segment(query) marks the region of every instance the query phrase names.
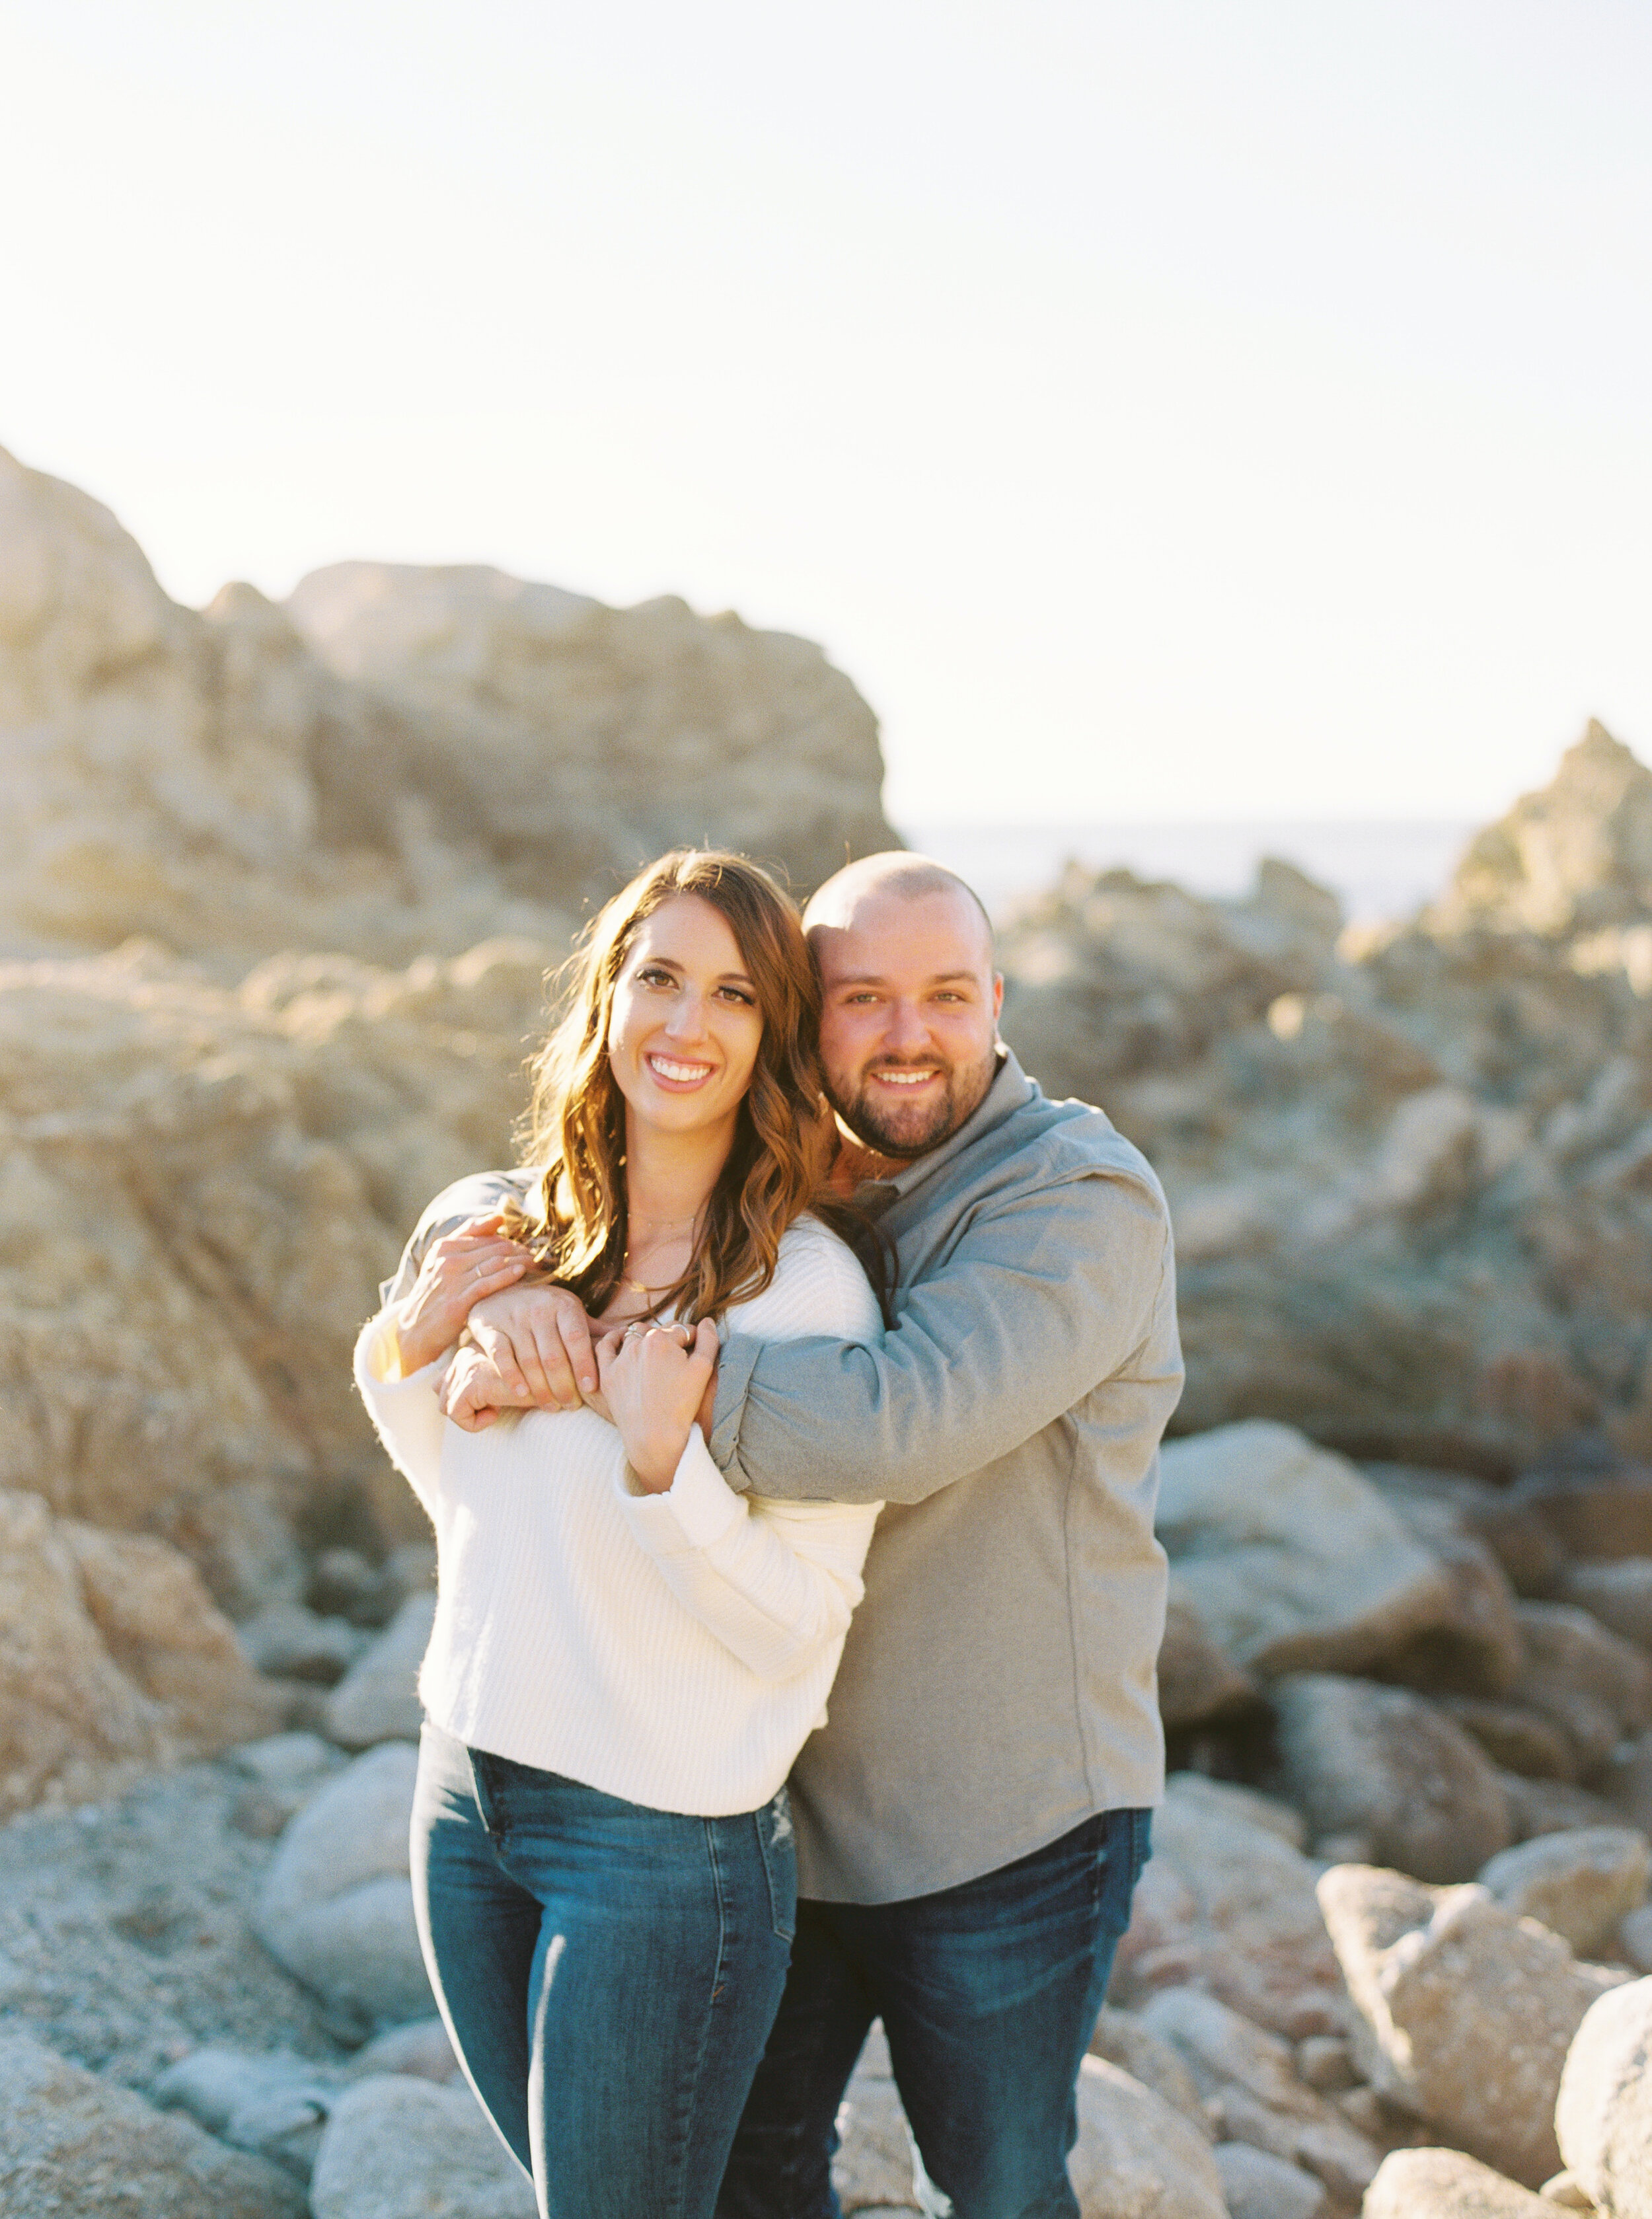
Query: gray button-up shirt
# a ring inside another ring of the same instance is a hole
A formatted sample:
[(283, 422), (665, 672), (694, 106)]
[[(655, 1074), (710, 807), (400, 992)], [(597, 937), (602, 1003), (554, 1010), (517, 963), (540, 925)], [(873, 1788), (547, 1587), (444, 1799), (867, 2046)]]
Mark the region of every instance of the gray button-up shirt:
[(983, 1874), (1048, 1843), (1094, 1812), (1156, 1803), (1164, 1786), (1155, 1666), (1164, 1620), (1165, 1557), (1152, 1535), (1159, 1439), (1182, 1388), (1169, 1214), (1151, 1166), (1096, 1108), (1046, 1098), (1009, 1055), (978, 1110), (947, 1143), (864, 1192), (898, 1250), (897, 1325), (879, 1347), (812, 1339), (768, 1345), (735, 1336), (724, 1348), (711, 1451), (732, 1485), (781, 1498), (885, 1500), (825, 1726), (805, 1744), (792, 1778), (803, 1893), (822, 1899), (879, 1902), (932, 1892)]

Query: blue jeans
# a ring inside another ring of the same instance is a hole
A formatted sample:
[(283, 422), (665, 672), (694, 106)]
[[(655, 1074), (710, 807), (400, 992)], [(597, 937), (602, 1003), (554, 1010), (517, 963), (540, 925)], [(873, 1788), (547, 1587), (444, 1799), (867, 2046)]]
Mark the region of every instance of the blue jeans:
[(1075, 2085), (1150, 1843), (1150, 1812), (1121, 1809), (1091, 1818), (1049, 1846), (978, 1879), (930, 1895), (876, 1906), (802, 1902), (785, 1997), (748, 2100), (716, 2209), (717, 2219), (839, 2219), (829, 2176), (836, 2110), (873, 2018), (883, 2018), (898, 2089), (929, 2185), (930, 2208), (964, 2219), (1078, 2219), (1065, 2161), (1077, 2136)]
[(443, 2017), (468, 2077), (500, 2135), (533, 2179), (544, 2219), (709, 2219), (736, 2128), (782, 1992), (796, 1910), (795, 1858), (785, 1792), (758, 1812), (708, 1820), (640, 1807), (562, 1776), (475, 1751), (427, 1725), (422, 1737), (411, 1838), (414, 1905), (425, 1961)]

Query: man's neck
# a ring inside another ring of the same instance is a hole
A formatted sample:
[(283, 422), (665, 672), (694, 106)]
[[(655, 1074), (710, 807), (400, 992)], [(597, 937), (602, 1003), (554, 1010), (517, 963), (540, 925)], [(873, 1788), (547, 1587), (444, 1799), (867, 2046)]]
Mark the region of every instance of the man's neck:
[(851, 1197), (859, 1186), (866, 1183), (891, 1180), (910, 1164), (922, 1160), (922, 1156), (905, 1158), (886, 1156), (866, 1146), (840, 1125), (838, 1150), (829, 1181), (835, 1191)]

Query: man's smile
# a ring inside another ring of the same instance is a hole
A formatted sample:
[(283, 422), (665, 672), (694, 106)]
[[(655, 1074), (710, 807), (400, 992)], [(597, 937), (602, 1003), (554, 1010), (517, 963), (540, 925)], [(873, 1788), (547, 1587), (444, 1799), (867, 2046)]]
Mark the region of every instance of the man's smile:
[(882, 1067), (874, 1069), (867, 1076), (879, 1084), (901, 1089), (916, 1089), (941, 1076), (938, 1065), (919, 1068)]

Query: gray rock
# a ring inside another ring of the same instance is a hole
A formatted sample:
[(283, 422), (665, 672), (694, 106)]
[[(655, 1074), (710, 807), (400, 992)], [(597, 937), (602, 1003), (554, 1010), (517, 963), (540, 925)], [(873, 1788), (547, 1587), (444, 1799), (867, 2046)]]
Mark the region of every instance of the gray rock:
[(243, 1647), (261, 1672), (330, 1687), (346, 1673), (366, 1647), (368, 1637), (341, 1617), (320, 1617), (295, 1601), (279, 1599), (266, 1604), (237, 1627)]
[(1190, 1598), (1180, 1591), (1173, 1575), (1167, 1605), (1165, 1630), (1158, 1660), (1158, 1688), (1161, 1717), (1167, 1728), (1183, 1727), (1233, 1715), (1259, 1706), (1258, 1691), (1251, 1676), (1227, 1657), (1211, 1638)]
[(1580, 1955), (1588, 1955), (1605, 1946), (1625, 1916), (1645, 1903), (1652, 1851), (1645, 1836), (1632, 1828), (1603, 1827), (1537, 1837), (1497, 1855), (1481, 1870), (1479, 1879), (1497, 1901), (1515, 1915), (1532, 1918), (1560, 1936)]
[(345, 2068), (345, 2077), (351, 2080), (375, 2073), (406, 2074), (445, 2084), (463, 2078), (443, 2020), (432, 2017), (390, 2028), (365, 2044)]
[(1292, 2038), (1342, 2030), (1345, 2007), (1341, 1979), (1314, 1893), (1315, 1868), (1279, 1831), (1277, 1822), (1260, 1823), (1241, 1799), (1180, 1773), (1168, 1782), (1164, 1804), (1155, 1815), (1154, 1854), (1136, 1888), (1130, 1927), (1116, 1955), (1112, 1997), (1122, 2005), (1137, 2005), (1160, 1987), (1202, 1985), (1256, 2023)]
[(1541, 1597), (1551, 1594), (1566, 1560), (1560, 1541), (1538, 1510), (1503, 1488), (1459, 1473), (1395, 1464), (1365, 1463), (1361, 1469), (1421, 1538), (1419, 1513), (1448, 1512), (1460, 1529), (1488, 1546), (1517, 1594)]
[(1552, 2123), (1556, 2095), (1572, 2039), (1592, 2003), (1625, 1976), (1576, 1961), (1559, 1936), (1501, 1908), (1481, 1886), (1430, 1889), (1396, 1873), (1351, 1866), (1327, 1870), (1320, 1881), (1320, 1900), (1359, 2017), (1354, 2030), (1360, 2064), (1377, 2092), (1413, 2112), (1456, 2146), (1533, 2188), (1560, 2167)]
[(1371, 1860), (1431, 1880), (1467, 1880), (1511, 1838), (1506, 1800), (1494, 1770), (1476, 1743), (1433, 1704), (1408, 1690), (1328, 1675), (1292, 1675), (1274, 1685), (1281, 1787), (1306, 1814), (1317, 1837), (1352, 1832), (1369, 1840)]
[(1538, 1512), (1570, 1557), (1586, 1559), (1626, 1559), (1652, 1556), (1652, 1470), (1641, 1467), (1527, 1474), (1517, 1485), (1514, 1499)]
[(1544, 1835), (1622, 1824), (1624, 1814), (1602, 1796), (1559, 1780), (1523, 1779), (1506, 1772), (1498, 1775), (1508, 1804), (1512, 1840), (1519, 1843)]
[(1539, 1780), (1574, 1781), (1578, 1760), (1569, 1736), (1555, 1720), (1520, 1703), (1449, 1694), (1439, 1698), (1441, 1707), (1474, 1737), (1500, 1771)]
[(1518, 1607), (1527, 1660), (1511, 1693), (1516, 1700), (1550, 1717), (1569, 1737), (1581, 1775), (1586, 1776), (1606, 1762), (1619, 1742), (1652, 1722), (1652, 1658), (1597, 1623), (1587, 1612), (1567, 1604), (1525, 1602)]
[(320, 1790), (288, 1828), (264, 1875), (257, 1902), (254, 1926), (266, 1946), (289, 1971), (332, 2004), (394, 2023), (430, 2015), (431, 1997), (414, 1922), (409, 1878), (407, 1837), (417, 1761), (413, 1748), (392, 1741), (367, 1752)]
[(535, 2219), (537, 2205), (532, 2185), (498, 2136), (467, 2085), (447, 2087), (406, 2076), (376, 2076), (359, 2080), (342, 2094), (328, 2121), (316, 2160), (309, 2192), (314, 2219)]
[(1083, 2061), (1077, 2094), (1080, 2137), (1069, 2161), (1069, 2172), (1083, 2219), (1227, 2219), (1221, 2181), (1210, 2147), (1202, 2135), (1157, 2095), (1115, 2066), (1089, 2055)]
[(226, 1754), (228, 1764), (260, 1785), (280, 1792), (308, 1791), (341, 1768), (344, 1761), (337, 1749), (317, 1735), (307, 1731), (289, 1731), (242, 1744)]
[(151, 2092), (161, 2109), (186, 2110), (202, 2128), (233, 2147), (261, 2154), (304, 2181), (309, 2178), (324, 2123), (344, 2077), (338, 2072), (283, 2052), (255, 2054), (208, 2044), (163, 2073)]
[(1241, 2141), (1219, 2144), (1214, 2154), (1231, 2219), (1320, 2219), (1327, 2209), (1325, 2188), (1317, 2179), (1289, 2162)]
[(1263, 1675), (1314, 1669), (1357, 1670), (1452, 1614), (1456, 1595), (1447, 1576), (1351, 1464), (1316, 1446), (1291, 1428), (1258, 1420), (1167, 1442), (1163, 1451), (1158, 1526), (1179, 1582), (1223, 1653)]
[(416, 1681), (433, 1622), (437, 1598), (427, 1593), (416, 1593), (401, 1604), (389, 1626), (375, 1640), (329, 1696), (325, 1712), (326, 1731), (333, 1739), (346, 1748), (363, 1749), (393, 1739), (417, 1741), (422, 1718)]
[(1350, 2089), (1357, 2079), (1347, 2041), (1342, 2036), (1310, 2036), (1296, 2046), (1296, 2073), (1305, 2084), (1323, 2092), (1332, 2093)]
[(1553, 2219), (1554, 2205), (1456, 2149), (1427, 2148), (1394, 2151), (1386, 2159), (1366, 2196), (1362, 2219)]
[(849, 2082), (836, 2123), (841, 2143), (832, 2165), (833, 2184), (845, 2213), (864, 2213), (888, 2209), (916, 2210), (913, 2146), (892, 2074), (887, 2045), (880, 2023), (874, 2023)]
[(1617, 1938), (1618, 1950), (1628, 1963), (1643, 1974), (1652, 1973), (1652, 1904), (1630, 1912), (1620, 1924)]
[(134, 2093), (67, 2061), (21, 2029), (0, 2029), (0, 2208), (9, 2219), (303, 2219), (303, 2193), (289, 2174), (252, 2155), (224, 2148), (189, 2120), (155, 2110)]
[(1600, 1997), (1581, 2023), (1565, 2063), (1555, 2116), (1559, 2146), (1566, 2166), (1597, 2204), (1622, 2219), (1643, 2219), (1652, 2211), (1652, 1979), (1642, 1979)]
[(1644, 1649), (1652, 1650), (1652, 1557), (1640, 1556), (1610, 1561), (1574, 1562), (1564, 1567), (1555, 1588), (1555, 1599), (1584, 1609), (1606, 1629)]
[(1228, 1818), (1241, 1825), (1261, 1827), (1300, 1852), (1306, 1847), (1308, 1828), (1301, 1814), (1292, 1805), (1249, 1787), (1213, 1778), (1190, 1769), (1171, 1774), (1166, 1790), (1176, 1798), (1179, 1808), (1201, 1810), (1217, 1823)]

